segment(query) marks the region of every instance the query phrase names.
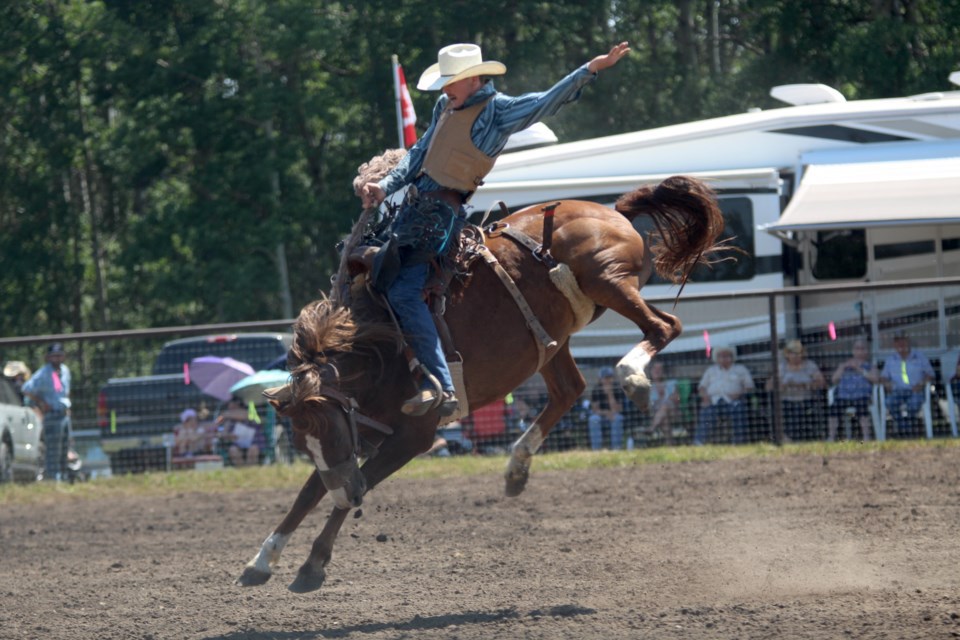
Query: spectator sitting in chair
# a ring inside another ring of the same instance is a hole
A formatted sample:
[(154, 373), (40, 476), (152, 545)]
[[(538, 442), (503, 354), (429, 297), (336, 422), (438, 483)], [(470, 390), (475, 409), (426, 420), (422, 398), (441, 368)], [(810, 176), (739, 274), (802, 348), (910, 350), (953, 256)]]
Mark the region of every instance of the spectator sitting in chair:
[[(818, 433), (820, 427), (813, 418), (816, 400), (813, 391), (826, 388), (825, 380), (818, 366), (811, 360), (806, 357), (805, 349), (800, 340), (793, 339), (787, 342), (783, 349), (783, 359), (779, 364), (779, 386), (785, 434), (788, 440), (808, 440), (821, 438), (823, 433)], [(767, 381), (767, 390), (772, 390), (773, 377)]]
[(662, 361), (654, 360), (649, 366), (648, 370), (650, 382), (649, 411), (651, 418), (651, 433), (659, 432), (662, 436), (664, 445), (673, 446), (673, 424), (679, 413), (680, 398), (676, 379), (667, 379), (665, 366)]
[(624, 419), (623, 412), (626, 396), (616, 381), (614, 369), (610, 367), (602, 367), (599, 374), (599, 379), (590, 396), (590, 415), (588, 419), (588, 431), (591, 448), (596, 451), (602, 448), (604, 427), (609, 431), (610, 449), (623, 449), (624, 429)]
[(720, 346), (713, 349), (712, 357), (715, 363), (706, 369), (699, 383), (698, 392), (701, 399), (701, 410), (693, 441), (694, 445), (704, 445), (709, 434), (715, 430), (718, 419), (729, 419), (733, 430), (733, 443), (738, 444), (746, 442), (747, 430), (747, 407), (744, 395), (756, 388), (750, 372), (745, 366), (735, 363), (735, 351), (729, 346)]
[(187, 408), (180, 413), (180, 423), (174, 426), (174, 455), (179, 456), (191, 456), (200, 452), (201, 440), (203, 436), (199, 429), (199, 421), (197, 413), (193, 408)]
[(222, 439), (229, 442), (228, 455), (230, 462), (236, 467), (259, 465), (260, 459), (260, 454), (265, 445), (265, 436), (260, 425), (249, 420), (249, 412), (240, 398), (234, 397), (229, 402), (226, 409), (222, 412), (217, 421), (223, 428), (223, 434)]
[(834, 399), (828, 420), (828, 441), (835, 442), (840, 419), (850, 411), (857, 419), (861, 428), (863, 441), (870, 441), (871, 421), (869, 406), (874, 384), (879, 383), (879, 372), (870, 364), (868, 343), (863, 339), (857, 339), (852, 346), (852, 357), (838, 365), (831, 378), (831, 382), (836, 387)]
[(895, 423), (896, 435), (902, 437), (915, 435), (914, 418), (925, 401), (925, 386), (935, 379), (935, 373), (929, 360), (921, 353), (912, 349), (909, 336), (902, 329), (894, 333), (894, 344), (895, 352), (886, 359), (881, 376), (881, 381), (886, 391), (886, 406)]
[[(955, 402), (960, 402), (960, 360), (959, 358), (956, 367), (951, 377), (949, 382), (953, 396)], [(946, 371), (942, 373), (946, 376)]]

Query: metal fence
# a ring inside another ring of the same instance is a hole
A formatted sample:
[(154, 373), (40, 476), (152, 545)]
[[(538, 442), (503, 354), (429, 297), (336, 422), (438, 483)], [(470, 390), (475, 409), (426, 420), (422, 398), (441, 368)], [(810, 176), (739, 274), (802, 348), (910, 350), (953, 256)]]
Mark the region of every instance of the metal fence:
[[(663, 364), (666, 381), (653, 396), (673, 398), (661, 420), (655, 420), (654, 410), (618, 396), (620, 418), (598, 417), (595, 392), (603, 369), (615, 366), (617, 358), (591, 357), (578, 360), (588, 385), (582, 397), (560, 422), (543, 446), (548, 450), (596, 447), (641, 447), (719, 443), (809, 441), (831, 438), (957, 437), (953, 381), (960, 351), (960, 277), (938, 279), (794, 288), (711, 295), (687, 295), (673, 307), (674, 300), (650, 300), (680, 317), (688, 331), (684, 348), (669, 347), (654, 361)], [(152, 376), (159, 350), (170, 341), (191, 336), (240, 335), (252, 332), (289, 332), (292, 320), (254, 322), (130, 331), (0, 339), (0, 361), (22, 360), (35, 370), (42, 365), (47, 344), (63, 342), (72, 374), (73, 427), (76, 445), (88, 469), (102, 473), (172, 468), (172, 434), (181, 411), (190, 407), (212, 423), (224, 404), (209, 397), (185, 406), (179, 397), (139, 397), (141, 416), (149, 414), (167, 427), (152, 426), (140, 433), (107, 405), (104, 391), (110, 380)], [(913, 348), (930, 361), (935, 377), (927, 384), (919, 384), (920, 407), (895, 406), (883, 385), (872, 386), (865, 410), (858, 417), (837, 408), (834, 378), (851, 355), (856, 340), (866, 341), (869, 362), (879, 371), (894, 352), (894, 334), (905, 332)], [(441, 454), (504, 452), (546, 403), (546, 388), (537, 374), (499, 403), (475, 410), (471, 416), (440, 431), (447, 443)], [(739, 412), (723, 412), (710, 422), (712, 401), (700, 397), (701, 380), (723, 346), (731, 346), (737, 364), (745, 367), (754, 385), (741, 399)], [(709, 317), (720, 306), (745, 309), (763, 307), (768, 311), (762, 326), (727, 332), (730, 345), (710, 344)], [(784, 377), (785, 344), (798, 339), (825, 382), (808, 389), (791, 386), (792, 373)], [(265, 463), (291, 459), (285, 425), (260, 404), (249, 409), (270, 424)], [(703, 335), (702, 344), (691, 350), (690, 329), (695, 336)], [(209, 452), (231, 464), (224, 451)]]

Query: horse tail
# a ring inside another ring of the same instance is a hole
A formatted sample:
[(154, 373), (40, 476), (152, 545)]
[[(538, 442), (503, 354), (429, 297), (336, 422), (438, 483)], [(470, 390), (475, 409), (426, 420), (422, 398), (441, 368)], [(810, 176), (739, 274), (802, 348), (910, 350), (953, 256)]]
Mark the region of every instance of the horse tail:
[(645, 214), (650, 216), (656, 228), (648, 235), (655, 268), (660, 276), (674, 283), (684, 284), (692, 271), (698, 264), (711, 264), (717, 261), (715, 253), (732, 249), (726, 242), (717, 243), (717, 239), (724, 228), (724, 221), (713, 190), (700, 180), (686, 176), (672, 176), (654, 187), (645, 186), (620, 197), (615, 206), (616, 210), (632, 221), (636, 216)]

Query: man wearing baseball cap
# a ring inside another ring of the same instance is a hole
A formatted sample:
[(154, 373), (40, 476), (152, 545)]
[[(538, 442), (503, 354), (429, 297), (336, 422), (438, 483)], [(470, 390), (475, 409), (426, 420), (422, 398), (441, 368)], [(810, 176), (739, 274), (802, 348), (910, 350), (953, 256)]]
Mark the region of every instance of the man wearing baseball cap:
[(434, 108), (430, 126), (392, 172), (378, 182), (364, 184), (361, 193), (364, 208), (376, 207), (389, 195), (411, 184), (418, 195), (404, 203), (391, 229), (400, 252), (400, 268), (394, 280), (376, 283), (384, 290), (419, 361), (437, 378), (443, 390), (439, 397), (431, 384), (425, 382), (419, 391), (401, 406), (405, 414), (422, 415), (435, 408), (442, 415), (454, 414), (458, 405), (451, 376), (433, 320), (421, 295), (429, 275), (429, 262), (438, 258), (442, 261), (459, 246), (459, 234), (465, 222), (464, 205), (494, 166), (510, 135), (556, 113), (562, 106), (579, 98), (581, 89), (605, 69), (613, 66), (631, 50), (625, 41), (578, 68), (547, 91), (513, 97), (498, 93), (489, 77), (503, 75), (507, 69), (501, 62), (484, 60), (480, 47), (475, 44), (453, 44), (440, 49), (437, 62), (423, 72), (416, 87), (424, 91), (443, 91)]
[(925, 386), (935, 380), (935, 373), (930, 362), (924, 354), (912, 348), (909, 334), (905, 330), (897, 329), (893, 335), (894, 351), (885, 361), (881, 374), (881, 383), (885, 386), (887, 410), (894, 420), (895, 431), (894, 435), (898, 437), (913, 437), (917, 435), (914, 418), (925, 401)]
[(22, 387), (23, 394), (30, 399), (43, 415), (43, 438), (46, 450), (44, 480), (62, 480), (64, 475), (71, 424), (70, 419), (70, 391), (71, 377), (69, 369), (64, 363), (65, 353), (62, 343), (54, 342), (47, 347), (46, 362)]

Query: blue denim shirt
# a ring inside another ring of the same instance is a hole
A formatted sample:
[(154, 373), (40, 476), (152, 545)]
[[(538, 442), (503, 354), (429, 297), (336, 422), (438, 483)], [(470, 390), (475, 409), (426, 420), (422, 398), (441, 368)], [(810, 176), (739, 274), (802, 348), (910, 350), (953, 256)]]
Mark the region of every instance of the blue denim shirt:
[(65, 364), (61, 364), (59, 373), (61, 384), (61, 391), (56, 391), (52, 375), (54, 370), (51, 364), (47, 363), (40, 369), (23, 385), (22, 390), (41, 397), (45, 403), (49, 405), (53, 411), (62, 411), (72, 406), (69, 398), (70, 392), (71, 377), (69, 369)]
[[(467, 100), (464, 108), (493, 97), (477, 118), (471, 130), (471, 139), (478, 149), (492, 157), (498, 156), (506, 144), (510, 135), (526, 128), (545, 117), (557, 113), (562, 106), (580, 98), (582, 88), (596, 77), (584, 64), (546, 91), (527, 93), (514, 98), (497, 92), (491, 80)], [(448, 101), (447, 95), (441, 95), (434, 108), (430, 126), (390, 174), (380, 181), (379, 185), (388, 196), (409, 184), (415, 184), (420, 193), (443, 188), (425, 174), (421, 174), (421, 168), (437, 122)]]

